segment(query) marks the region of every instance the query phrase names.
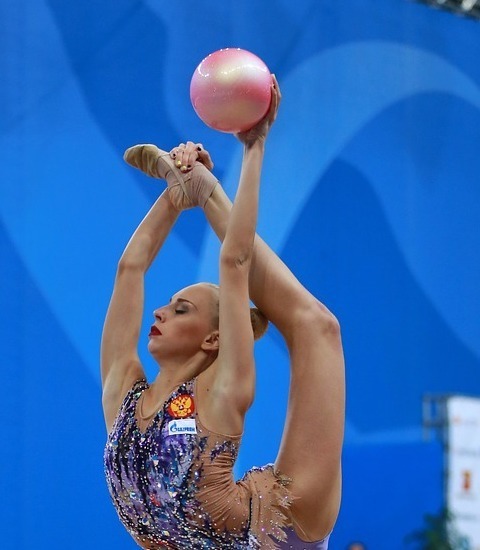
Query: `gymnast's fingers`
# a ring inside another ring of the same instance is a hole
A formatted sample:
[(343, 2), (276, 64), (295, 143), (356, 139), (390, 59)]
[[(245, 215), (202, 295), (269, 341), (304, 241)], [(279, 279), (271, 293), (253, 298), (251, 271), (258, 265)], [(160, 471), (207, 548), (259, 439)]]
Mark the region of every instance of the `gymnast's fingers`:
[(186, 146), (184, 143), (180, 143), (179, 145), (173, 148), (170, 152), (170, 156), (174, 161), (176, 167), (180, 169), (183, 165), (183, 161), (184, 151)]
[(198, 161), (202, 163), (207, 169), (211, 171), (213, 169), (214, 165), (210, 155), (206, 149), (204, 149), (202, 144), (197, 142), (196, 147), (198, 154)]
[(198, 158), (198, 152), (196, 146), (196, 144), (191, 141), (187, 141), (183, 154), (182, 162), (184, 167), (185, 165), (186, 170), (182, 168), (182, 171), (190, 171), (193, 167)]

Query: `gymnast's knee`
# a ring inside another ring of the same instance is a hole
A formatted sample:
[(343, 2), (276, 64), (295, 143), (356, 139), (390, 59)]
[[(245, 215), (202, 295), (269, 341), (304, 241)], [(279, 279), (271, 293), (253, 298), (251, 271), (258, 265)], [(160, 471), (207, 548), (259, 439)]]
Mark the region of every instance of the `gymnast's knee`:
[(304, 334), (312, 333), (317, 337), (321, 335), (336, 337), (340, 337), (340, 324), (336, 316), (323, 304), (317, 299), (312, 297), (308, 304), (305, 304), (295, 312), (295, 320), (292, 324), (295, 330)]

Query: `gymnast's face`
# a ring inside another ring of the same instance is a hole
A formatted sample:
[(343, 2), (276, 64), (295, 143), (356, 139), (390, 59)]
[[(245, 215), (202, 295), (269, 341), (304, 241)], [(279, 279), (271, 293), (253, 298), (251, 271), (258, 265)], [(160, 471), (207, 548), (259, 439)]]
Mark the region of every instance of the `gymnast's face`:
[(174, 295), (168, 304), (155, 310), (154, 315), (155, 321), (150, 330), (148, 348), (153, 357), (159, 361), (169, 359), (173, 359), (180, 362), (186, 361), (201, 350), (209, 352), (218, 349), (218, 338), (213, 342), (211, 337), (218, 327), (218, 290), (215, 286), (204, 283), (200, 283), (185, 288)]

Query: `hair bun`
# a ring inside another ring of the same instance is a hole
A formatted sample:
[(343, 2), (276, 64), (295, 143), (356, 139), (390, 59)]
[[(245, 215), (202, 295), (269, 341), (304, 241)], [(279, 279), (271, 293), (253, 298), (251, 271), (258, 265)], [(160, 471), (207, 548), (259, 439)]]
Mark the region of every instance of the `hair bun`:
[(268, 320), (266, 316), (256, 307), (252, 307), (250, 310), (250, 316), (255, 340), (259, 339), (264, 335), (267, 330), (268, 326)]

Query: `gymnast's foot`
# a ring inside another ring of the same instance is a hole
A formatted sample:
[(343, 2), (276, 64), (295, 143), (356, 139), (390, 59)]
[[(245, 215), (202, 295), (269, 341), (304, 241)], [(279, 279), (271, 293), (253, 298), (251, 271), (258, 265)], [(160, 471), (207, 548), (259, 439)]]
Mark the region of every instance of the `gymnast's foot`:
[(124, 159), (127, 163), (154, 178), (165, 179), (167, 183), (170, 201), (175, 208), (180, 211), (198, 206), (204, 207), (209, 198), (212, 194), (218, 182), (211, 172), (201, 162), (195, 162), (193, 169), (187, 172), (183, 172), (175, 166), (174, 162), (169, 153), (151, 144), (143, 144), (131, 147), (125, 151)]

